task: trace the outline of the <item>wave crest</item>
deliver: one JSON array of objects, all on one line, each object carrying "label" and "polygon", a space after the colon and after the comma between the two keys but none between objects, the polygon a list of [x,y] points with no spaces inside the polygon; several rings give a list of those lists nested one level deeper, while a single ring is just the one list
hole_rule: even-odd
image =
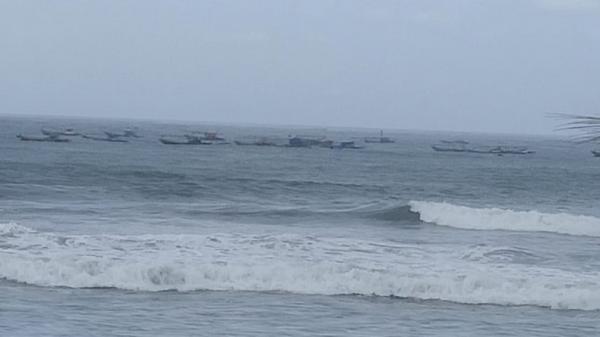
[{"label": "wave crest", "polygon": [[49,233],[23,231],[11,236],[0,237],[0,278],[40,286],[61,286],[77,288],[103,287],[147,291],[175,290],[180,291],[211,290],[255,291],[277,291],[328,295],[355,294],[441,300],[473,304],[532,305],[565,309],[600,310],[600,273],[572,271],[512,263],[528,252],[510,251],[511,247],[478,247],[401,244],[395,242],[324,238],[295,235],[131,235],[127,236],[85,235],[61,236]]},{"label": "wave crest", "polygon": [[590,216],[576,215],[561,213],[552,214],[535,211],[516,211],[508,209],[492,208],[474,208],[455,205],[444,202],[434,202],[412,201],[409,203],[411,211],[419,213],[420,219],[425,222],[462,229],[491,230],[527,231],[540,232],[548,232],[573,235],[600,237],[600,218]]},{"label": "wave crest", "polygon": [[18,234],[31,233],[36,232],[32,229],[22,226],[19,225],[15,223],[0,223],[0,236],[10,236]]}]

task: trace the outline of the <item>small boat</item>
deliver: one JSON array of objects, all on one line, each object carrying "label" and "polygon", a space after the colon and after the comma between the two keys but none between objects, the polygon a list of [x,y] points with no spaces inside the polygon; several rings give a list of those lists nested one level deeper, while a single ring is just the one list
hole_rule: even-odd
[{"label": "small boat", "polygon": [[60,138],[57,136],[36,137],[35,137],[19,135],[16,136],[22,141],[26,141],[47,142],[59,142],[63,143],[66,142],[70,142],[70,139]]},{"label": "small boat", "polygon": [[591,151],[595,158],[596,157],[600,157],[600,150],[593,150]]},{"label": "small boat", "polygon": [[238,145],[239,146],[276,146],[275,144],[270,142],[256,141],[248,141],[238,140],[234,140],[234,144]]},{"label": "small boat", "polygon": [[534,154],[535,152],[525,147],[505,146],[500,146],[490,149],[488,153],[495,154],[514,154],[519,155]]},{"label": "small boat", "polygon": [[159,138],[159,140],[162,144],[169,145],[211,145],[211,143],[199,141],[200,142],[188,141],[181,141],[173,140],[165,138]]},{"label": "small boat", "polygon": [[395,143],[395,140],[391,138],[383,136],[383,130],[380,130],[380,136],[378,137],[368,137],[364,139],[364,142],[367,143]]},{"label": "small boat", "polygon": [[461,147],[449,146],[435,145],[431,145],[432,149],[438,152],[467,152],[467,149]]},{"label": "small boat", "polygon": [[49,136],[78,136],[82,135],[78,132],[71,128],[67,128],[63,130],[53,130],[45,128],[41,129],[42,134]]},{"label": "small boat", "polygon": [[354,141],[344,141],[339,143],[331,145],[332,150],[333,149],[361,149],[364,147],[358,146],[356,145]]},{"label": "small boat", "polygon": [[122,138],[120,137],[127,138],[141,138],[141,136],[137,134],[136,130],[131,128],[125,128],[122,133],[119,133],[104,131],[107,137],[112,138]]},{"label": "small boat", "polygon": [[318,145],[318,146],[328,148],[332,148],[335,144],[333,140],[322,140]]},{"label": "small boat", "polygon": [[465,141],[455,141],[443,140],[442,139],[441,144],[437,144],[432,146],[432,149],[439,152],[468,152],[469,149],[465,146],[469,144],[469,143]]},{"label": "small boat", "polygon": [[215,132],[204,132],[204,137],[201,137],[202,140],[209,141],[217,141],[222,142],[220,141],[225,141],[225,138],[218,136],[219,135]]},{"label": "small boat", "polygon": [[317,144],[319,143],[310,139],[304,138],[296,136],[289,139],[288,144],[289,147],[310,147]]},{"label": "small boat", "polygon": [[292,137],[288,139],[287,147],[302,147],[306,148],[316,146],[321,147],[325,147],[329,148],[329,147],[333,146],[333,141],[327,139],[323,136],[319,137],[307,136],[297,136],[291,137]]},{"label": "small boat", "polygon": [[462,140],[442,140],[439,142],[446,144],[455,144],[468,145],[469,143],[468,141]]},{"label": "small boat", "polygon": [[162,144],[169,145],[211,145],[214,143],[210,142],[204,141],[199,137],[191,135],[184,135],[182,140],[178,140],[172,138],[179,138],[181,139],[181,136],[162,136],[158,139]]},{"label": "small boat", "polygon": [[112,137],[106,136],[108,137],[102,137],[90,135],[87,135],[83,134],[82,137],[83,138],[91,140],[98,141],[113,142],[124,143],[128,142],[128,140],[117,138],[119,137]]},{"label": "small boat", "polygon": [[143,136],[138,135],[136,129],[128,128],[126,128],[123,132],[123,137],[140,138]]},{"label": "small boat", "polygon": [[234,141],[235,144],[241,146],[276,146],[278,145],[275,141],[271,140],[266,137],[257,137],[253,138],[239,139]]},{"label": "small boat", "polygon": [[220,136],[217,132],[204,132],[194,131],[183,136],[187,137],[191,137],[199,139],[204,141],[215,142],[223,142],[226,140],[225,138]]},{"label": "small boat", "polygon": [[512,146],[469,146],[469,143],[465,141],[441,141],[442,144],[437,144],[432,146],[432,149],[439,152],[459,152],[483,154],[489,154],[502,155],[506,154],[521,155],[533,154],[535,151],[530,150],[526,147]]},{"label": "small boat", "polygon": [[535,152],[524,147],[504,146],[495,146],[491,147],[485,146],[481,146],[479,147],[467,148],[464,152],[483,154],[491,154],[502,155],[506,154],[521,155],[534,154]]}]

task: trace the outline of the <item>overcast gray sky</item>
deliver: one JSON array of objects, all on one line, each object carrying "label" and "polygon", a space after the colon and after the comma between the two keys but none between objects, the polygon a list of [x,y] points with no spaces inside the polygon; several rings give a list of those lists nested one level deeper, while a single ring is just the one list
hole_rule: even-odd
[{"label": "overcast gray sky", "polygon": [[170,1],[144,0],[54,1],[0,0],[0,113],[122,117],[272,124],[287,124],[522,133],[549,133],[557,123],[545,116],[552,112],[600,113],[600,0],[414,0],[372,0],[368,1],[340,0]]}]

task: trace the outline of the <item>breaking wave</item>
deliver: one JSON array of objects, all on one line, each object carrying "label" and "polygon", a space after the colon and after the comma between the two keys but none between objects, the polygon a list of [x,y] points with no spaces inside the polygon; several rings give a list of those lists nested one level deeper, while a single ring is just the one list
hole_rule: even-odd
[{"label": "breaking wave", "polygon": [[552,214],[535,211],[519,211],[496,208],[473,208],[442,202],[432,202],[410,201],[410,211],[418,213],[422,221],[439,225],[465,229],[488,230],[500,230],[546,232],[574,235],[600,237],[600,218],[562,213]]},{"label": "breaking wave", "polygon": [[507,247],[401,244],[394,242],[312,237],[300,235],[244,235],[226,234],[204,235],[61,235],[33,231],[17,225],[0,225],[0,278],[38,286],[84,288],[104,287],[144,291],[176,290],[181,292],[198,290],[271,291],[327,295],[354,294],[440,300],[471,304],[528,305],[565,309],[600,310],[600,276],[598,272],[570,271],[519,263],[519,259],[536,259],[532,253]]}]

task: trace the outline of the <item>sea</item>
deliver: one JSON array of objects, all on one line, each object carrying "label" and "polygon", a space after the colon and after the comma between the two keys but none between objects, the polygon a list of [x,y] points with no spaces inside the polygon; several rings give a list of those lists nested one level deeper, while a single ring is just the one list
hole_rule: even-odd
[{"label": "sea", "polygon": [[[378,136],[380,130],[336,128],[241,126],[198,123],[0,116],[0,336],[15,337],[72,336],[341,336],[600,336],[600,159],[592,156],[593,145],[572,143],[566,135],[537,136],[386,130],[384,134],[397,140],[393,144],[362,143],[363,137]],[[334,140],[354,140],[363,149],[298,148],[236,145],[163,145],[158,140],[162,134],[179,135],[194,131],[215,131],[231,140],[248,136],[322,135]],[[89,135],[135,127],[141,137],[123,144],[72,137],[68,143],[19,141],[16,134],[39,136],[41,128],[71,128]],[[528,155],[502,155],[434,152],[430,146],[443,139],[469,141],[474,144],[526,146],[537,153]]]}]

